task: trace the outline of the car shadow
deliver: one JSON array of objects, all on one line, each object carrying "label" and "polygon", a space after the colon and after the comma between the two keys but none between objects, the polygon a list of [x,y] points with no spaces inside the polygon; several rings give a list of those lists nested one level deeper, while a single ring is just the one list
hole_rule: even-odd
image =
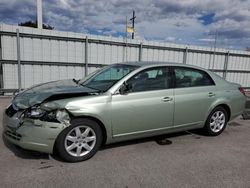
[{"label": "car shadow", "polygon": [[[170,138],[174,138],[183,136],[187,135],[191,135],[196,139],[200,139],[203,134],[198,130],[193,130],[191,131],[186,131],[182,132],[174,133],[158,136],[144,138],[126,141],[124,141],[112,144],[107,145],[103,145],[100,149],[101,150],[105,150],[130,145],[139,144],[153,141],[160,145],[170,145],[173,143]],[[53,159],[63,162],[62,161],[62,160],[55,151],[51,156],[50,154],[42,153],[34,151],[26,150],[9,142],[9,141],[5,139],[3,135],[2,134],[2,139],[5,146],[10,150],[18,157],[24,159],[38,159],[49,160],[50,155]]]},{"label": "car shadow", "polygon": [[176,133],[172,133],[164,135],[150,137],[137,139],[133,140],[125,141],[120,142],[107,145],[102,146],[100,149],[100,150],[104,150],[113,148],[125,146],[130,145],[139,144],[148,142],[152,142],[153,141],[160,145],[170,145],[174,142],[170,140],[172,139],[170,138],[174,138],[183,136],[187,135],[191,135],[196,139],[200,139],[202,135],[203,136],[206,136],[199,130],[194,130],[190,131],[185,131]]}]

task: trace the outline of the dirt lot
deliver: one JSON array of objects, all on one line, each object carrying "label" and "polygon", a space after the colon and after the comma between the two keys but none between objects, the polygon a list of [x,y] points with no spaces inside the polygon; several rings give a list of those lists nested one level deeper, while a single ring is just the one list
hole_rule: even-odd
[{"label": "dirt lot", "polygon": [[[152,138],[110,145],[102,148],[93,158],[87,161],[78,163],[69,163],[61,162],[57,157],[23,150],[8,143],[1,138],[0,143],[0,187],[96,187],[105,187],[109,188],[114,187],[133,187],[147,187],[151,188],[160,187],[235,187],[250,187],[250,120],[246,121],[239,118],[230,123],[224,133],[217,137],[208,137],[195,133],[186,132],[166,136],[169,141],[169,145],[161,145],[156,142],[157,138]],[[0,113],[2,114],[4,109],[9,102],[9,98],[0,98]],[[2,124],[0,130],[2,136]]]}]

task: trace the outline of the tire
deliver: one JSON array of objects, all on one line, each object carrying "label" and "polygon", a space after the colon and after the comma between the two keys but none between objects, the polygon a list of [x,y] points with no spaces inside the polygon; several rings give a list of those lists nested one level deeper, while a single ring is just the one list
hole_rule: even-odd
[{"label": "tire", "polygon": [[219,106],[214,109],[213,110],[209,115],[205,123],[205,125],[203,129],[205,133],[206,134],[210,136],[215,136],[219,135],[223,132],[226,127],[228,120],[228,114],[226,110],[223,107]]},{"label": "tire", "polygon": [[98,123],[92,120],[88,119],[74,119],[76,120],[72,120],[71,125],[63,130],[60,134],[56,142],[56,148],[57,152],[61,158],[65,161],[70,162],[77,162],[86,160],[90,158],[95,155],[95,154],[101,146],[103,137],[101,128]]}]

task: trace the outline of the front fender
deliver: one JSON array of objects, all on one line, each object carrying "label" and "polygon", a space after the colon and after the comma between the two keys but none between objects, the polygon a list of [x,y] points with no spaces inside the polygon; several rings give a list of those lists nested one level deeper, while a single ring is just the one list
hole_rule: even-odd
[{"label": "front fender", "polygon": [[89,117],[95,119],[96,119],[101,122],[106,130],[107,138],[107,143],[111,137],[112,138],[111,116],[110,104],[109,102],[104,100],[102,101],[96,101],[92,103],[91,102],[87,103],[86,101],[81,103],[80,101],[75,103],[76,102],[70,102],[65,108],[75,117]]}]

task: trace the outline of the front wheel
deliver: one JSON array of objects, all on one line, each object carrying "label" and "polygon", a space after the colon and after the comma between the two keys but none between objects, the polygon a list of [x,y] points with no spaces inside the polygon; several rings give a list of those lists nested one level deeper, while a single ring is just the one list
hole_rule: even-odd
[{"label": "front wheel", "polygon": [[211,136],[216,136],[222,133],[226,126],[228,121],[228,115],[226,110],[222,107],[218,106],[211,112],[206,121],[205,125],[203,129],[204,129],[205,133]]},{"label": "front wheel", "polygon": [[73,120],[70,126],[64,129],[60,135],[59,136],[56,143],[56,148],[61,158],[66,161],[73,162],[83,161],[88,159],[92,157],[98,150],[101,145],[102,141],[102,132],[100,126],[94,121],[87,119],[76,119],[74,120]]}]

